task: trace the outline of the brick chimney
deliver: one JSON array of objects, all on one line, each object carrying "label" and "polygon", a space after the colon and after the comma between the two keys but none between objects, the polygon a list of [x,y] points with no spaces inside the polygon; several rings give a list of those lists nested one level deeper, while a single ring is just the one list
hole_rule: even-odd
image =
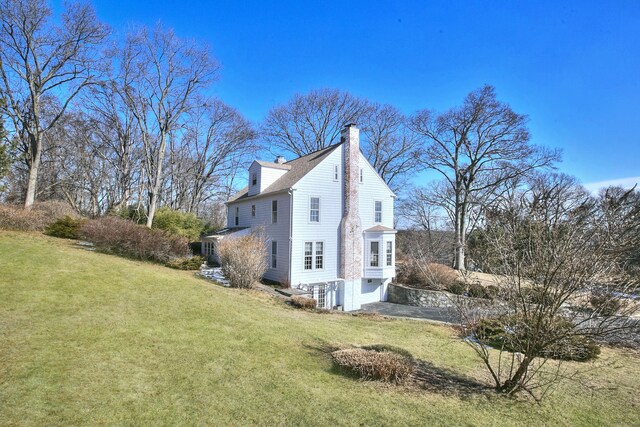
[{"label": "brick chimney", "polygon": [[340,276],[344,281],[344,297],[343,306],[345,311],[360,309],[360,303],[356,297],[360,292],[362,269],[362,228],[359,213],[359,177],[360,173],[359,158],[360,154],[359,139],[359,129],[353,124],[348,124],[343,129],[341,134],[344,171],[343,200],[343,214],[340,226]]}]

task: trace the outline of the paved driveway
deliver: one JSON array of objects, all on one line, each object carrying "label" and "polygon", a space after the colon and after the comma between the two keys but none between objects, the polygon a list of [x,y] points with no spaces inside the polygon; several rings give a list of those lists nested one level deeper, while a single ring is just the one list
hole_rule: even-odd
[{"label": "paved driveway", "polygon": [[454,308],[448,308],[418,307],[391,303],[387,302],[375,302],[377,303],[363,304],[360,311],[365,312],[377,313],[384,316],[428,320],[453,324],[460,324],[460,317]]}]

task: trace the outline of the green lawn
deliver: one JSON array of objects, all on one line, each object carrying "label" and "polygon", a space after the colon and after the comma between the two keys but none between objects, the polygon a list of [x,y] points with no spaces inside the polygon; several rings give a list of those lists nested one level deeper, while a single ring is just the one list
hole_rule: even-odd
[{"label": "green lawn", "polygon": [[601,361],[615,363],[594,373],[589,382],[601,390],[584,392],[576,383],[563,384],[541,405],[491,396],[457,397],[354,380],[333,372],[330,362],[313,348],[322,343],[341,344],[386,343],[406,348],[419,358],[461,374],[483,378],[482,368],[470,349],[456,338],[452,329],[423,322],[380,320],[336,314],[318,314],[298,311],[257,292],[226,289],[197,278],[193,274],[77,249],[71,242],[30,234],[0,232],[0,425],[236,425],[241,424],[292,425],[640,425],[639,358],[627,352],[605,349]]}]

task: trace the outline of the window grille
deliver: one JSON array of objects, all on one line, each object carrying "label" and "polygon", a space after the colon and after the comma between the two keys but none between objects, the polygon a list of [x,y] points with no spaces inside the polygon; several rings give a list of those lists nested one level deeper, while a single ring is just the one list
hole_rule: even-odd
[{"label": "window grille", "polygon": [[374,222],[378,223],[382,222],[382,202],[380,201],[375,201],[375,215]]},{"label": "window grille", "polygon": [[373,267],[379,267],[379,242],[375,241],[371,241],[373,242],[370,242],[370,266]]},{"label": "window grille", "polygon": [[315,259],[315,268],[318,269],[322,269],[323,267],[323,242],[316,242]]},{"label": "window grille", "polygon": [[312,242],[305,242],[304,257],[304,269],[307,270],[311,270],[313,265],[313,246]]},{"label": "window grille", "polygon": [[311,197],[310,200],[310,222],[319,222],[320,214],[320,198],[316,197]]},{"label": "window grille", "polygon": [[277,223],[278,215],[278,205],[277,200],[273,200],[272,203],[272,223]]},{"label": "window grille", "polygon": [[386,242],[386,265],[388,266],[392,266],[393,254],[393,245],[391,241],[387,241],[389,242]]}]

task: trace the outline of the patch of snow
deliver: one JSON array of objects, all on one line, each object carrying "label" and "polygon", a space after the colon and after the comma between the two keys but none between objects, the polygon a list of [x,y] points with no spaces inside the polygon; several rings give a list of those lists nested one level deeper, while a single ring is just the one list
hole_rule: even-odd
[{"label": "patch of snow", "polygon": [[224,276],[220,267],[205,267],[203,266],[197,274],[207,279],[216,281],[220,283],[226,287],[230,286],[229,282]]}]

